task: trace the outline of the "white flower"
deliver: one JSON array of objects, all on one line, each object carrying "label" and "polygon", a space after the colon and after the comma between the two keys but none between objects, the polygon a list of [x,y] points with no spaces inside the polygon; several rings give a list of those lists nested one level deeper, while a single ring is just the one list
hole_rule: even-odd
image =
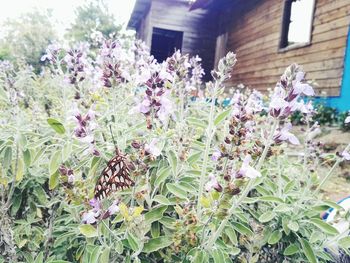
[{"label": "white flower", "polygon": [[346,117],[346,118],[344,122],[346,124],[350,123],[350,116]]},{"label": "white flower", "polygon": [[158,140],[154,138],[154,140],[153,138],[150,144],[145,144],[145,151],[156,157],[158,157],[161,153],[161,151],[156,145],[158,141]]},{"label": "white flower", "polygon": [[237,175],[239,176],[237,177],[247,177],[253,179],[259,177],[261,177],[261,173],[249,165],[252,159],[250,155],[247,155],[244,159],[240,170],[239,171]]},{"label": "white flower", "polygon": [[341,154],[341,155],[345,160],[350,161],[350,153],[344,150]]}]

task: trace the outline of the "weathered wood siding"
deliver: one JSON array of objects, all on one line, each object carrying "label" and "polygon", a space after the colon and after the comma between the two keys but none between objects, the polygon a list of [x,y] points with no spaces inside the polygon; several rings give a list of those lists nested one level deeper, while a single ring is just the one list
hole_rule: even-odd
[{"label": "weathered wood siding", "polygon": [[186,0],[153,0],[148,14],[143,18],[137,31],[138,33],[138,37],[145,41],[148,46],[151,46],[152,34],[153,27],[169,30],[182,31],[183,35],[182,52],[192,55],[198,55],[203,59],[202,64],[208,78],[214,63],[216,36],[217,22],[214,15],[207,10],[200,9],[193,11],[189,11],[189,2]]},{"label": "weathered wood siding", "polygon": [[312,34],[311,45],[279,53],[279,47],[284,1],[280,0],[251,0],[234,7],[230,11],[233,18],[228,27],[228,40],[227,49],[236,52],[238,61],[233,71],[233,76],[229,84],[235,85],[241,83],[259,90],[265,90],[269,88],[273,88],[286,67],[294,62],[302,65],[307,74],[307,79],[316,81],[318,85],[317,92],[324,91],[330,96],[338,96],[342,79],[344,64],[344,57],[350,19],[350,0],[316,0]]}]

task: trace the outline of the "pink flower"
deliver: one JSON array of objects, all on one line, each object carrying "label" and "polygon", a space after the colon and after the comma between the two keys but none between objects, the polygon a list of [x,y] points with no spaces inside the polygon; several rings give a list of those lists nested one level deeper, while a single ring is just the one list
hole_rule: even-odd
[{"label": "pink flower", "polygon": [[292,127],[291,123],[287,123],[274,137],[274,141],[277,143],[281,143],[283,141],[288,141],[292,144],[296,145],[300,144],[300,143],[296,136],[289,132],[292,128]]},{"label": "pink flower", "polygon": [[211,160],[216,161],[218,161],[221,156],[221,152],[219,150],[215,150],[212,155],[211,158]]},{"label": "pink flower", "polygon": [[244,159],[240,170],[239,171],[236,175],[236,178],[247,177],[251,179],[258,178],[256,177],[261,177],[261,173],[255,169],[251,166],[248,164],[250,163],[252,159],[250,155],[247,155]]},{"label": "pink flower", "polygon": [[210,191],[213,189],[214,189],[219,192],[221,192],[223,190],[221,185],[219,183],[216,178],[213,174],[209,174],[209,180],[205,186],[205,190],[209,192]]},{"label": "pink flower", "polygon": [[156,145],[158,141],[158,140],[154,138],[154,140],[153,138],[150,144],[145,144],[145,151],[150,154],[156,157],[158,157],[161,153],[161,151]]}]

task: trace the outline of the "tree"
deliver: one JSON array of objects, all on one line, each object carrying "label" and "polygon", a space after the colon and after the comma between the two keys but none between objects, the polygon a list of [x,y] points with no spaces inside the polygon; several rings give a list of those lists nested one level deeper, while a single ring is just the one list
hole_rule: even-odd
[{"label": "tree", "polygon": [[50,16],[49,12],[43,13],[36,10],[24,14],[18,18],[14,19],[9,19],[3,24],[4,36],[0,43],[0,59],[16,60],[21,60],[28,64],[32,65],[37,72],[40,70],[41,63],[40,58],[45,52],[46,47],[58,37],[50,20]]},{"label": "tree", "polygon": [[114,16],[108,12],[108,9],[105,3],[101,0],[91,0],[86,4],[77,8],[76,11],[76,17],[74,22],[68,32],[66,36],[69,40],[76,41],[90,41],[90,36],[94,31],[98,31],[102,33],[104,37],[108,38],[112,34],[118,35],[120,30],[122,29],[122,25],[116,25]]}]

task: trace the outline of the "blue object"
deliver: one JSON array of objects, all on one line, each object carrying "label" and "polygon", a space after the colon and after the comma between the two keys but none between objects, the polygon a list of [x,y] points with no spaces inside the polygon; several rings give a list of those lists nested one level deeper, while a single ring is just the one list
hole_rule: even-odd
[{"label": "blue object", "polygon": [[336,108],[340,112],[349,111],[350,109],[350,28],[349,26],[349,31],[347,39],[347,44],[344,62],[344,69],[341,88],[340,92],[340,96],[328,97],[326,100],[326,105],[330,107]]}]

